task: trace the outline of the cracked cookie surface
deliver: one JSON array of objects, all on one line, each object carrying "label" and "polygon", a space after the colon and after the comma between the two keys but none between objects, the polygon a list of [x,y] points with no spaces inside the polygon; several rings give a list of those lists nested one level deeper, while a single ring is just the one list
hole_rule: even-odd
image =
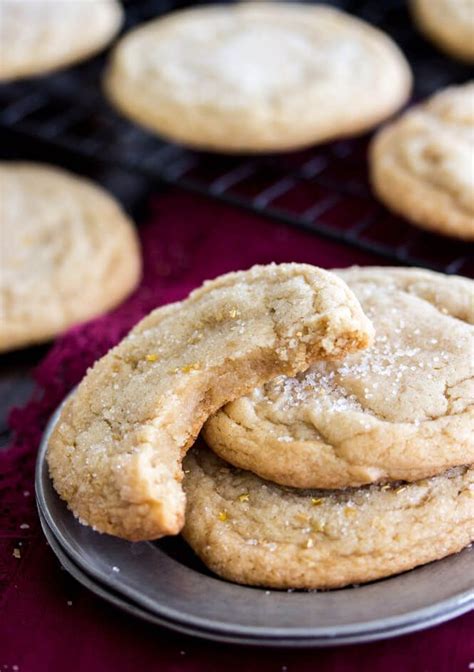
[{"label": "cracked cookie surface", "polygon": [[474,82],[464,85],[448,88],[408,111],[397,120],[384,128],[375,136],[370,148],[370,168],[372,184],[376,194],[390,208],[418,226],[443,234],[467,240],[474,240],[474,173],[473,166],[474,144]]},{"label": "cracked cookie surface", "polygon": [[204,437],[213,450],[230,463],[278,483],[295,487],[340,488],[387,480],[415,480],[439,473],[450,467],[474,462],[474,281],[417,269],[355,267],[337,272],[354,292],[375,328],[375,343],[365,351],[348,356],[342,363],[321,362],[293,378],[281,376],[219,410],[205,425]]},{"label": "cracked cookie surface", "polygon": [[9,80],[46,73],[82,60],[92,55],[106,45],[118,31],[123,19],[123,14],[120,3],[115,0],[70,0],[60,3],[56,0],[3,0],[0,4],[0,40],[1,48],[0,71],[0,80]]},{"label": "cracked cookie surface", "polygon": [[206,419],[222,405],[281,373],[294,373],[305,369],[318,358],[341,357],[370,344],[374,331],[354,296],[343,282],[333,274],[305,264],[273,264],[226,275],[206,283],[181,302],[157,309],[139,323],[121,343],[94,365],[64,408],[49,442],[47,458],[55,488],[78,518],[98,530],[133,540],[150,539],[179,532],[184,522],[185,499],[181,484],[183,455],[192,444]]},{"label": "cracked cookie surface", "polygon": [[405,103],[411,88],[411,73],[405,58],[388,36],[348,14],[326,7],[279,3],[238,3],[233,6],[215,6],[177,12],[144,25],[126,35],[114,50],[105,81],[107,95],[123,113],[152,130],[190,146],[230,152],[277,151],[301,147],[367,130],[389,116]]},{"label": "cracked cookie surface", "polygon": [[196,447],[187,455],[184,465],[186,475],[184,483],[187,498],[186,523],[183,536],[207,566],[222,577],[239,583],[277,588],[332,588],[379,579],[458,552],[474,539],[474,468],[457,467],[440,476],[407,485],[369,486],[341,491],[296,490],[276,485],[227,464],[205,447]]},{"label": "cracked cookie surface", "polygon": [[139,246],[133,225],[119,205],[106,191],[89,181],[50,165],[18,162],[0,162],[1,215],[0,219],[1,257],[0,288],[0,352],[48,340],[72,325],[100,314],[120,303],[138,283],[141,267]]}]

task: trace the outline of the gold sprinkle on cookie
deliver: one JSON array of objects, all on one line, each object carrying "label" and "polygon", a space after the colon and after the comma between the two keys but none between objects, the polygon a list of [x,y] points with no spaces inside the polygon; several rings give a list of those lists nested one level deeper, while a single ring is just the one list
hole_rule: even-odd
[{"label": "gold sprinkle on cookie", "polygon": [[181,367],[175,367],[173,371],[175,373],[189,373],[195,371],[197,371],[201,369],[201,365],[199,362],[195,362],[183,366]]}]

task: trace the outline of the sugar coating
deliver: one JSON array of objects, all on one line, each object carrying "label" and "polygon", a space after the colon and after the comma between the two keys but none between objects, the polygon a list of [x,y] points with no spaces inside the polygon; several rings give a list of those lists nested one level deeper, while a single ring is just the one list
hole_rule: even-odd
[{"label": "sugar coating", "polygon": [[467,279],[447,276],[417,269],[355,268],[337,272],[355,293],[376,331],[374,343],[370,348],[347,357],[341,362],[318,362],[295,377],[280,376],[245,397],[228,404],[206,423],[204,433],[205,440],[219,455],[233,464],[281,484],[297,487],[345,487],[386,480],[415,480],[439,473],[452,466],[474,462],[474,283]]},{"label": "sugar coating", "polygon": [[37,0],[30,2],[23,0],[3,0],[0,4],[0,43],[2,47],[2,57],[0,61],[0,80],[9,80],[48,72],[83,59],[93,54],[107,44],[118,30],[122,22],[123,14],[120,4],[115,0],[77,0],[59,3],[55,0]]},{"label": "sugar coating", "polygon": [[47,457],[55,488],[80,520],[98,530],[133,540],[150,539],[179,532],[183,524],[185,499],[181,484],[183,455],[193,443],[205,420],[222,405],[282,373],[292,374],[305,369],[318,358],[339,357],[370,344],[374,332],[353,294],[341,280],[329,272],[304,264],[273,264],[226,275],[204,284],[184,301],[157,309],[139,323],[125,339],[90,370],[73,397],[66,403],[49,443]]},{"label": "sugar coating", "polygon": [[[183,536],[209,568],[224,578],[240,583],[277,588],[330,588],[369,581],[403,571],[461,550],[474,539],[474,468],[457,467],[439,476],[409,484],[376,485],[338,491],[293,489],[276,485],[227,464],[205,447],[196,446],[185,459],[186,475],[184,485],[187,497],[186,520]],[[244,502],[239,498],[242,492],[249,495]]]},{"label": "sugar coating", "polygon": [[117,305],[138,283],[141,268],[140,253],[134,227],[117,202],[103,190],[89,181],[50,165],[18,162],[0,162],[1,215],[0,220],[0,352],[47,340],[74,324],[93,317]]},{"label": "sugar coating", "polygon": [[411,74],[403,55],[388,37],[364,22],[334,9],[281,3],[263,4],[240,3],[232,7],[207,7],[178,12],[150,22],[129,33],[119,44],[112,57],[106,78],[106,93],[124,113],[153,130],[190,145],[232,151],[261,151],[297,147],[367,129],[393,112],[407,99],[411,85]]},{"label": "sugar coating", "polygon": [[473,165],[474,145],[474,83],[470,82],[460,86],[448,88],[408,111],[400,118],[380,131],[372,142],[370,153],[372,183],[378,196],[392,209],[421,227],[468,240],[474,240],[474,174]]}]

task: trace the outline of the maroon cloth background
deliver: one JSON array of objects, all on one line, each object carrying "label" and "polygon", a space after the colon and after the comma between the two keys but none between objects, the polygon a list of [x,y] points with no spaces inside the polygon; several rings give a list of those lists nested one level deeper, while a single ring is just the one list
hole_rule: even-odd
[{"label": "maroon cloth background", "polygon": [[[381,263],[379,259],[290,228],[174,190],[156,200],[148,222],[140,228],[144,260],[144,278],[139,288],[124,304],[110,314],[73,329],[57,340],[36,370],[36,392],[26,407],[12,411],[10,422],[16,436],[11,446],[0,454],[0,670],[26,672],[66,672],[110,670],[117,672],[144,670],[203,672],[215,670],[268,672],[283,670],[402,672],[469,671],[469,663],[474,661],[474,613],[433,629],[391,640],[364,645],[316,650],[266,650],[222,645],[186,637],[140,622],[106,604],[77,583],[61,567],[42,536],[34,508],[33,473],[36,449],[46,420],[67,392],[79,381],[88,366],[118,341],[137,320],[156,306],[181,298],[203,281],[230,270],[246,268],[255,263],[303,261],[326,267]],[[14,548],[20,549],[20,558],[13,557]]]}]

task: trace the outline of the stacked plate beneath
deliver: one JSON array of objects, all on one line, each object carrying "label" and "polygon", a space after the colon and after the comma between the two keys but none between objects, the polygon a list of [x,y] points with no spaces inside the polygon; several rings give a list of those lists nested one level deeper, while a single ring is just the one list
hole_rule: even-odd
[{"label": "stacked plate beneath", "polygon": [[56,494],[49,477],[45,456],[48,437],[58,418],[59,409],[51,419],[39,450],[36,475],[36,496],[42,527],[51,547],[67,571],[91,591],[134,616],[185,633],[212,640],[253,645],[302,647],[352,643],[382,639],[422,629],[449,620],[474,608],[474,551],[467,549],[461,553],[397,576],[362,586],[322,592],[281,591],[252,588],[229,583],[210,574],[179,540],[132,543],[95,532],[79,523]]}]

